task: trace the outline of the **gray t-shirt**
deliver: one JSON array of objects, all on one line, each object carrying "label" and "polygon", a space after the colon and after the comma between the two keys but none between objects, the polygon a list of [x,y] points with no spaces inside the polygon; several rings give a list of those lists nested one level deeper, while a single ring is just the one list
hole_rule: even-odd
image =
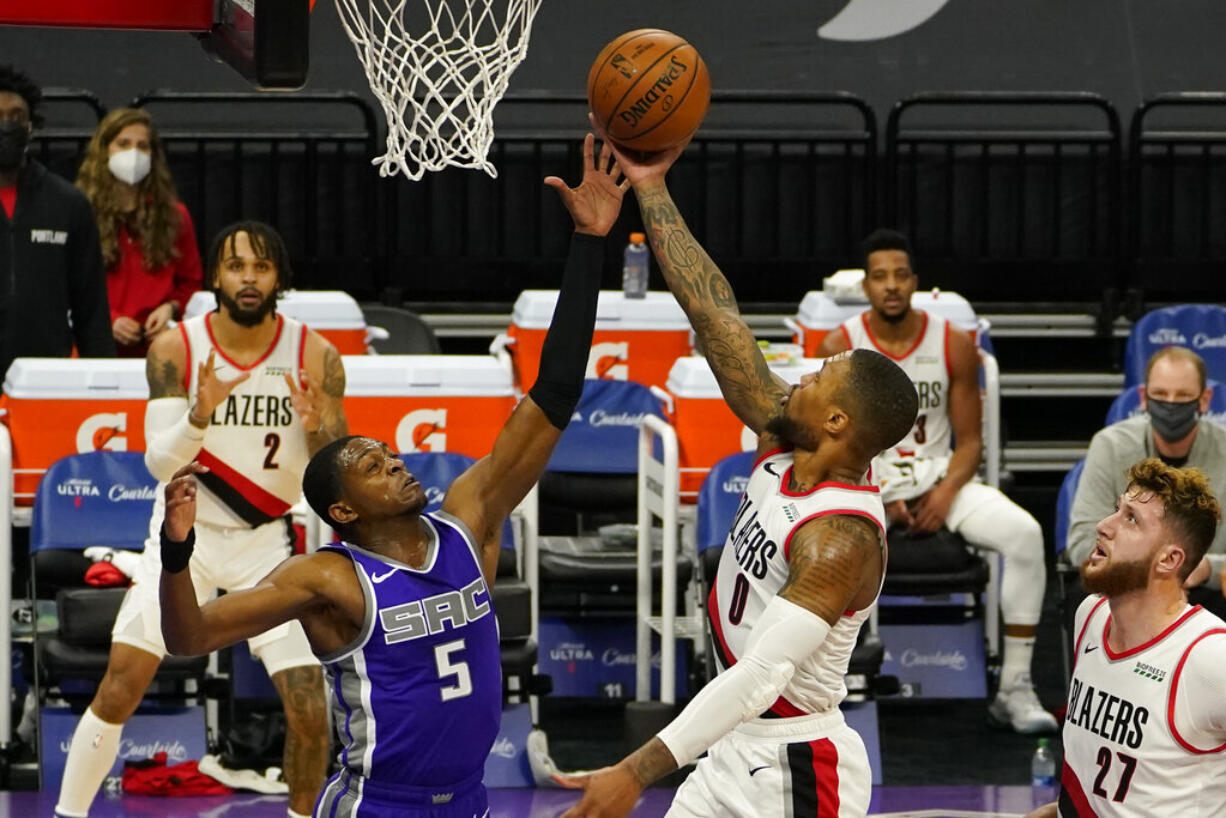
[{"label": "gray t-shirt", "polygon": [[[1066,552],[1072,564],[1078,565],[1091,553],[1096,537],[1095,528],[1098,522],[1112,513],[1116,501],[1126,488],[1125,473],[1131,465],[1148,457],[1158,456],[1147,414],[1142,414],[1116,423],[1097,432],[1091,442],[1073,503]],[[1205,472],[1219,501],[1226,504],[1226,427],[1202,419],[1185,466],[1197,468]],[[1221,589],[1220,574],[1226,562],[1226,526],[1219,525],[1209,553],[1212,570],[1206,586]]]}]

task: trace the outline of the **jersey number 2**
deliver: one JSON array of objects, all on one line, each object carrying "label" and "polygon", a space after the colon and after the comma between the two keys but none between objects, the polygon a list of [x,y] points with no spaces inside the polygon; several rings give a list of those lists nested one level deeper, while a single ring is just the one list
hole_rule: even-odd
[{"label": "jersey number 2", "polygon": [[465,641],[461,639],[435,646],[434,653],[440,681],[447,677],[455,677],[455,683],[445,685],[440,688],[440,697],[444,702],[470,695],[473,691],[469,669],[465,661],[452,661],[451,654],[461,651],[465,648]]},{"label": "jersey number 2", "polygon": [[279,465],[274,459],[279,448],[280,442],[280,438],[278,433],[270,432],[265,435],[264,444],[268,450],[264,462],[264,469],[279,469]]}]

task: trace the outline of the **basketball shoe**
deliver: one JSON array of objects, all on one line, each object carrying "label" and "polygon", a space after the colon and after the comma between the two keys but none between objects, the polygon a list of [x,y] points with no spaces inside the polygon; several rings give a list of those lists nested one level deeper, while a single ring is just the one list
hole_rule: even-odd
[{"label": "basketball shoe", "polygon": [[988,707],[988,720],[992,725],[1025,734],[1054,733],[1059,728],[1053,715],[1044,709],[1031,685],[1026,684],[999,691]]}]

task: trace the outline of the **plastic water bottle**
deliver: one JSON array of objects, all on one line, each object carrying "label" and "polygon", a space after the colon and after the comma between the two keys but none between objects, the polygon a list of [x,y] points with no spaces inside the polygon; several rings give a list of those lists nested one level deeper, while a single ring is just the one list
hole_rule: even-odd
[{"label": "plastic water bottle", "polygon": [[624,297],[630,299],[640,299],[645,298],[648,282],[649,249],[646,243],[645,233],[635,232],[630,234],[630,241],[624,250],[623,273],[623,285]]},{"label": "plastic water bottle", "polygon": [[1042,786],[1046,787],[1054,785],[1056,772],[1054,755],[1050,747],[1050,740],[1046,738],[1040,738],[1031,760],[1031,778],[1033,786]]}]

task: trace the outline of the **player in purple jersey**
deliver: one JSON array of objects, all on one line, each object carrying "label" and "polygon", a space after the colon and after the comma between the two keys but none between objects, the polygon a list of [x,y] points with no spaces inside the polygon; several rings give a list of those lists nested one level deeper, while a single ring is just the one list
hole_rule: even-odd
[{"label": "player in purple jersey", "polygon": [[489,595],[496,568],[503,520],[538,480],[580,397],[593,330],[602,265],[604,236],[617,219],[626,184],[607,144],[596,158],[591,134],[585,138],[583,182],[573,190],[556,177],[547,177],[572,217],[575,229],[553,318],[545,340],[538,380],[501,430],[490,453],[453,481],[439,512],[425,515],[426,493],[386,444],[364,437],[344,437],[320,449],[309,462],[303,480],[305,496],[315,512],[337,531],[345,543],[285,561],[254,587],[198,606],[189,572],[199,463],[180,470],[166,489],[167,512],[162,531],[162,626],[167,646],[175,654],[203,654],[297,618],[327,672],[341,745],[341,771],[329,781],[316,804],[315,815],[330,818],[373,818],[443,816],[478,818],[489,813],[480,777],[499,725],[501,694],[498,635]]}]

